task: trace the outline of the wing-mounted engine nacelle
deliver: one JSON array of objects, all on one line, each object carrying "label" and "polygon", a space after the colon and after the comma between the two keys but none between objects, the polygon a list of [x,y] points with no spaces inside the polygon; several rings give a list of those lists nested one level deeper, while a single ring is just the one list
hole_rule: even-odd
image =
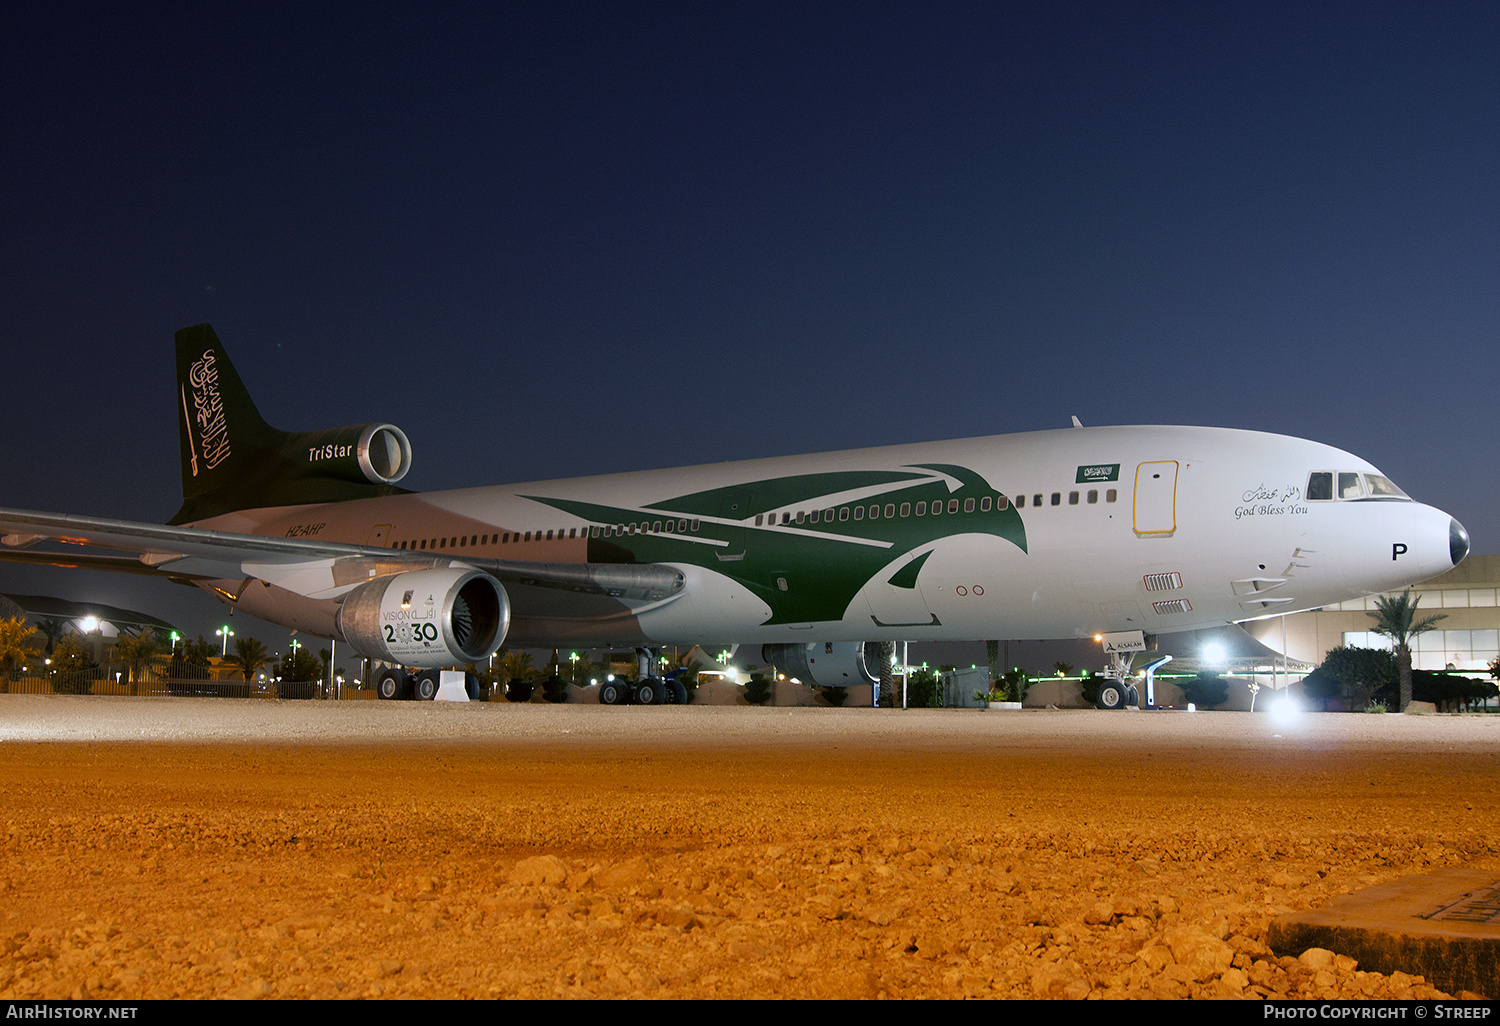
[{"label": "wing-mounted engine nacelle", "polygon": [[437,667],[463,665],[487,659],[502,644],[510,623],[510,605],[502,585],[489,575],[474,570],[434,569],[401,573],[369,581],[350,593],[340,608],[337,624],[346,642],[365,657],[411,667]]},{"label": "wing-mounted engine nacelle", "polygon": [[412,457],[409,440],[402,430],[390,424],[362,424],[292,435],[290,456],[298,463],[305,463],[308,476],[381,484],[393,484],[401,480],[410,469]]},{"label": "wing-mounted engine nacelle", "polygon": [[762,658],[780,672],[811,686],[828,687],[843,687],[869,684],[879,680],[879,643],[830,642],[826,643],[767,644],[762,647]]}]

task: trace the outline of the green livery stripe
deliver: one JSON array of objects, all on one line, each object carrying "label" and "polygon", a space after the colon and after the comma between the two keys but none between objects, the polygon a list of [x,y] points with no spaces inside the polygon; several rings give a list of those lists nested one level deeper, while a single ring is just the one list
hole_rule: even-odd
[{"label": "green livery stripe", "polygon": [[[677,563],[702,566],[736,580],[767,603],[773,612],[764,625],[842,620],[858,592],[898,556],[926,547],[928,551],[904,564],[889,581],[895,587],[912,588],[935,541],[962,534],[989,534],[1027,550],[1024,522],[1018,512],[977,473],[949,464],[928,464],[887,471],[803,475],[752,482],[660,500],[635,509],[543,496],[523,496],[600,526],[632,525],[637,533],[615,533],[589,540],[588,559],[592,562]],[[805,506],[803,523],[754,525],[755,515]],[[885,508],[920,503],[943,513],[887,517]],[[697,532],[678,533],[675,521],[657,520],[664,514],[691,516],[700,522]],[[857,489],[900,484],[851,502],[833,503],[833,497]],[[855,520],[854,507],[865,515]],[[736,516],[723,515],[736,506]]]}]

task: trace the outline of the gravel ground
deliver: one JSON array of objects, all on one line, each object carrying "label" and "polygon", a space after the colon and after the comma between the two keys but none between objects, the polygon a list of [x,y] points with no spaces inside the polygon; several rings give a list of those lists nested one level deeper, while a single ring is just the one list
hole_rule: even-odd
[{"label": "gravel ground", "polygon": [[1162,997],[1419,998],[1440,996],[1418,976],[1372,974],[1329,952],[1277,959],[1263,944],[1271,918],[1383,880],[1451,865],[1500,869],[1499,717],[1315,715],[1287,725],[1254,714],[941,711],[337,703],[0,695],[0,768],[7,784],[0,814],[0,998],[338,997]]}]

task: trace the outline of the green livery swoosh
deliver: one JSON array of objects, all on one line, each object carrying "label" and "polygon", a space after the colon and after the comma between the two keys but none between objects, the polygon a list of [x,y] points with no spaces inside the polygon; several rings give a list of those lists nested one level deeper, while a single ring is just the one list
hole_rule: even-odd
[{"label": "green livery swoosh", "polygon": [[[976,471],[950,464],[921,464],[888,471],[846,471],[766,479],[664,499],[633,509],[544,496],[524,496],[604,528],[608,536],[590,537],[589,562],[679,563],[702,566],[740,582],[773,609],[765,625],[843,620],[853,599],[873,577],[901,555],[954,535],[982,533],[1002,538],[1027,551],[1025,529],[1020,513]],[[904,565],[889,582],[897,587],[914,587],[926,553]],[[696,531],[679,532],[679,517],[698,521]],[[784,512],[792,513],[789,524],[780,524]],[[929,512],[916,516],[919,505]]]}]

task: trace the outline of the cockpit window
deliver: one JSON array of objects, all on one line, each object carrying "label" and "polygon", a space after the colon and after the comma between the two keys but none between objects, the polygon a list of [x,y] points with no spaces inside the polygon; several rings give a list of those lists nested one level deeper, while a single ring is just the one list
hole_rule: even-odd
[{"label": "cockpit window", "polygon": [[1389,479],[1380,474],[1365,474],[1364,478],[1370,495],[1379,498],[1392,498],[1409,499],[1407,495]]},{"label": "cockpit window", "polygon": [[1379,474],[1348,471],[1314,471],[1309,474],[1305,495],[1306,500],[1314,501],[1383,499],[1410,501],[1409,497],[1390,480]]}]

